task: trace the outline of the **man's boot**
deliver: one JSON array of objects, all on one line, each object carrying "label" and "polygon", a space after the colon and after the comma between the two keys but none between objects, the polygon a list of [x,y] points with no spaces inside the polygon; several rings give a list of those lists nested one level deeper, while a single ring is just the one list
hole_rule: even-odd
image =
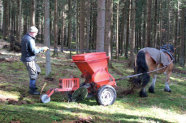
[{"label": "man's boot", "polygon": [[40,92],[36,91],[36,88],[30,88],[29,93],[29,94],[36,95],[40,95]]},{"label": "man's boot", "polygon": [[30,87],[29,93],[33,95],[40,95],[40,94],[37,90],[36,92],[37,88],[35,84],[36,82],[36,80],[34,79],[30,79],[30,85],[29,89]]}]

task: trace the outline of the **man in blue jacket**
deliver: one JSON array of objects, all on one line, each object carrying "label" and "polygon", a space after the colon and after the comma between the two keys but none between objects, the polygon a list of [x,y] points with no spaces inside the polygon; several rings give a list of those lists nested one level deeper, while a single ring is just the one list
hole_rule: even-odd
[{"label": "man in blue jacket", "polygon": [[37,95],[41,94],[37,91],[36,82],[36,80],[38,76],[41,71],[39,66],[36,64],[35,60],[36,54],[47,51],[49,49],[48,47],[36,48],[35,45],[35,38],[38,32],[38,30],[35,26],[31,26],[27,34],[24,35],[21,42],[21,60],[25,65],[29,74],[30,79],[29,86],[29,93],[33,95]]}]

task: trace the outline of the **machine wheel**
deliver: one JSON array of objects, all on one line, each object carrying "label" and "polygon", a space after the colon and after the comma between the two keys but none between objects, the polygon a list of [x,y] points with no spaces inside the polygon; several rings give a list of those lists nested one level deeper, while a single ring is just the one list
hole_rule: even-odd
[{"label": "machine wheel", "polygon": [[50,96],[49,98],[47,94],[43,94],[41,97],[41,99],[42,103],[46,103],[50,102]]},{"label": "machine wheel", "polygon": [[111,105],[115,102],[117,94],[116,95],[116,91],[112,86],[108,85],[103,85],[105,86],[100,87],[97,93],[97,95],[96,99],[98,104],[101,105],[108,106],[106,105]]}]

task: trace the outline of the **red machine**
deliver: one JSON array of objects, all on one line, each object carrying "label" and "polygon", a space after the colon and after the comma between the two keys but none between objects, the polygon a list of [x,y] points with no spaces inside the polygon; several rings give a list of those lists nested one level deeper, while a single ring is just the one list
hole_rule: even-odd
[{"label": "red machine", "polygon": [[[117,85],[116,84],[114,77],[108,72],[108,61],[109,57],[108,56],[107,57],[105,52],[97,52],[93,53],[90,53],[80,54],[72,56],[72,59],[82,73],[81,77],[85,78],[85,82],[84,82],[79,86],[79,78],[71,78],[66,80],[64,79],[60,79],[60,88],[54,89],[50,89],[45,95],[41,97],[42,102],[46,103],[50,101],[50,96],[56,91],[62,91],[60,92],[67,91],[71,91],[75,93],[74,95],[72,92],[72,97],[82,97],[82,92],[77,90],[81,90],[85,91],[85,89],[87,90],[88,94],[88,96],[95,96],[98,104],[103,105],[109,105],[113,104],[116,98],[116,90],[113,88]],[[77,91],[78,93],[75,92]]]}]

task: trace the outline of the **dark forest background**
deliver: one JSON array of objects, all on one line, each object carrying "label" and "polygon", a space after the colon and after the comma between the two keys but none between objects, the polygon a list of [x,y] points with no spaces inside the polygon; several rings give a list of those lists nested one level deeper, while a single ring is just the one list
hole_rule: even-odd
[{"label": "dark forest background", "polygon": [[177,48],[175,54],[175,62],[183,66],[185,65],[186,55],[185,45],[186,35],[186,0],[0,0],[0,27],[3,39],[10,41],[12,49],[15,49],[14,45],[15,45],[14,41],[19,42],[21,41],[21,37],[25,34],[30,26],[35,25],[39,30],[39,34],[37,37],[37,43],[42,43],[54,49],[53,55],[55,55],[66,50],[75,51],[79,53],[98,51],[105,51],[112,59],[114,58],[118,59],[122,56],[129,59],[129,63],[134,62],[135,55],[140,48],[147,47],[153,47],[158,48],[163,45],[168,43],[172,44]]}]

